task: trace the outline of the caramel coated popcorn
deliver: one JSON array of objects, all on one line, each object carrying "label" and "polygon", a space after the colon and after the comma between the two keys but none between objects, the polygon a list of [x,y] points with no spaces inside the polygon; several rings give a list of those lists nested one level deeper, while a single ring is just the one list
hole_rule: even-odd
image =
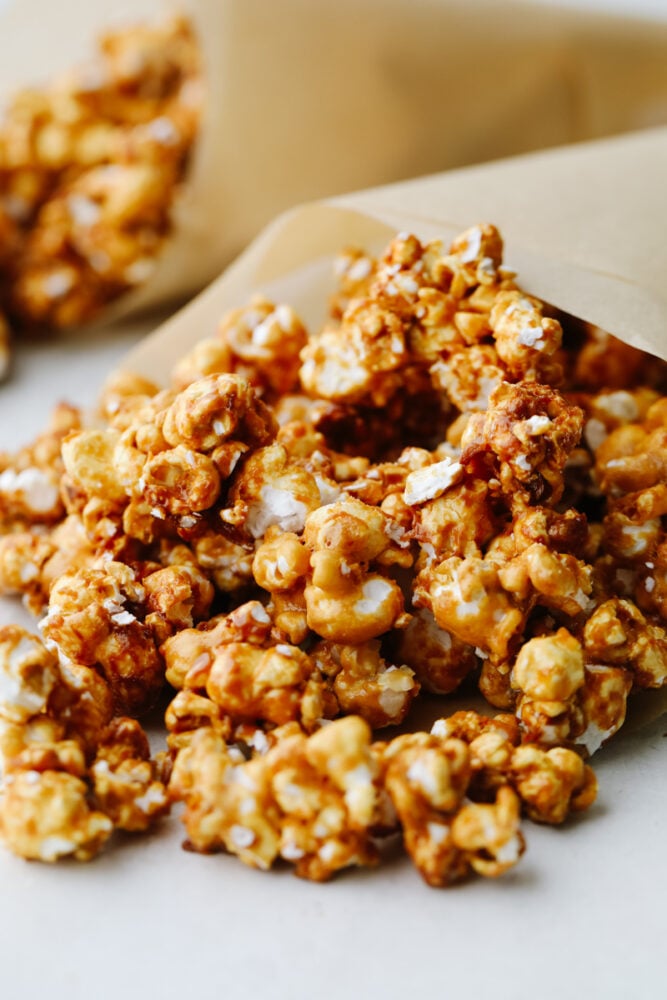
[{"label": "caramel coated popcorn", "polygon": [[[426,883],[443,887],[472,876],[499,877],[519,863],[527,844],[523,819],[561,825],[594,802],[598,782],[587,760],[621,728],[634,690],[654,691],[667,683],[667,518],[665,365],[574,324],[521,290],[502,264],[502,241],[495,227],[483,224],[464,233],[448,247],[400,233],[378,260],[350,248],[339,261],[340,283],[323,330],[310,337],[292,308],[260,298],[232,312],[176,365],[168,388],[125,372],[108,381],[94,423],[61,406],[49,430],[31,446],[1,459],[0,588],[19,595],[39,618],[42,639],[12,626],[0,631],[0,741],[6,777],[0,812],[0,834],[12,851],[29,858],[93,857],[118,830],[144,832],[179,802],[190,848],[204,852],[226,851],[259,870],[290,863],[301,877],[322,882],[345,868],[382,864],[385,844],[399,839]],[[153,758],[138,720],[166,694],[167,750]],[[443,715],[428,732],[411,730],[424,691],[442,700]],[[446,713],[448,696],[476,690],[492,709]]]},{"label": "caramel coated popcorn", "polygon": [[5,108],[0,137],[0,375],[8,368],[10,330],[71,327],[93,319],[107,303],[149,279],[171,227],[172,212],[197,134],[203,99],[199,49],[188,22],[175,16],[161,24],[131,27],[105,34],[99,39],[96,54],[88,63],[61,75],[44,89],[26,89],[15,95]]},{"label": "caramel coated popcorn", "polygon": [[114,717],[113,693],[100,674],[85,665],[59,658],[35,636],[13,625],[0,629],[0,748],[5,773],[0,800],[0,837],[11,850],[25,858],[53,862],[64,856],[86,861],[98,854],[115,829],[131,831],[145,830],[168,810],[167,790],[158,777],[156,763],[151,761],[147,738],[136,719]]}]

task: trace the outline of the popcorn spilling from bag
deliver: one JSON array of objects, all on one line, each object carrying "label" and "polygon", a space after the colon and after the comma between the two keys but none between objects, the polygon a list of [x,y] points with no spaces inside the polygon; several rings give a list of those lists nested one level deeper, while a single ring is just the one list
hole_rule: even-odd
[{"label": "popcorn spilling from bag", "polygon": [[[667,678],[667,365],[555,312],[522,291],[502,264],[502,241],[495,227],[483,224],[465,232],[449,247],[399,233],[378,260],[352,249],[338,260],[338,287],[325,328],[311,337],[291,307],[258,299],[224,317],[216,334],[200,342],[176,366],[170,388],[131,374],[118,374],[106,384],[96,421],[86,425],[75,408],[61,404],[42,437],[0,462],[0,588],[20,595],[38,620],[41,638],[15,626],[0,630],[0,742],[5,774],[0,810],[0,835],[9,848],[26,859],[92,858],[118,830],[143,833],[178,803],[191,849],[228,852],[260,870],[288,862],[301,877],[320,881],[349,866],[378,865],[397,836],[426,882],[441,887],[473,874],[497,877],[518,863],[526,847],[522,819],[559,825],[594,802],[597,782],[587,760],[622,727],[632,692],[662,688]],[[152,756],[139,720],[168,693],[166,750]],[[411,711],[425,693],[441,700],[441,717],[429,731],[411,732]],[[447,695],[482,693],[489,710],[447,713]]]}]

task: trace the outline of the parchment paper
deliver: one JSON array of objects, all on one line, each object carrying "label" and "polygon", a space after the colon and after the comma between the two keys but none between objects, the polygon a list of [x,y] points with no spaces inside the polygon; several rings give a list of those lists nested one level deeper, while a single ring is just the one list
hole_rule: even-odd
[{"label": "parchment paper", "polygon": [[202,287],[279,212],[308,200],[561,143],[667,122],[667,20],[655,22],[536,6],[519,0],[258,0],[60,0],[17,0],[0,19],[0,40],[5,38],[0,63],[0,95],[32,81],[40,81],[90,52],[95,33],[111,24],[134,21],[177,6],[192,14],[203,47],[209,96],[201,137],[175,218],[175,232],[152,279],[142,289],[125,296],[109,316],[150,307],[161,301],[181,299]]},{"label": "parchment paper", "polygon": [[[442,236],[447,239],[476,222],[489,221],[499,226],[505,239],[505,262],[518,271],[521,286],[561,309],[597,325],[633,345],[667,360],[667,127],[613,139],[570,146],[339,197],[328,202],[309,204],[291,211],[274,221],[221,277],[127,356],[126,366],[159,380],[166,378],[171,366],[196,340],[211,333],[224,310],[290,277],[307,321],[318,321],[314,301],[323,302],[330,279],[327,263],[345,244],[377,249],[398,230],[407,229],[422,237]],[[301,271],[315,268],[319,260],[318,280],[298,281]]]}]

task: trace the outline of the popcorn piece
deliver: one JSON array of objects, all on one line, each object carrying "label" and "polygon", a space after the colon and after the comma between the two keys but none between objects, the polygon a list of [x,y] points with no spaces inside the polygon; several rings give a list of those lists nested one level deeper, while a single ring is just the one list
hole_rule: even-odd
[{"label": "popcorn piece", "polygon": [[176,758],[169,785],[170,799],[186,804],[182,818],[190,843],[195,850],[206,852],[223,849],[238,855],[245,864],[267,870],[279,853],[279,813],[271,795],[270,776],[264,757],[239,764],[234,760],[223,739],[210,728],[205,727],[194,732],[189,745],[180,750]]},{"label": "popcorn piece", "polygon": [[481,875],[497,876],[517,862],[524,848],[524,843],[518,828],[519,812],[515,794],[507,787],[500,789],[495,806],[463,805],[471,774],[470,754],[466,744],[455,738],[439,739],[424,733],[393,740],[386,750],[386,785],[402,825],[406,849],[426,882],[433,886],[445,886],[461,878],[472,868]]},{"label": "popcorn piece", "polygon": [[400,386],[400,369],[407,364],[408,358],[404,325],[394,312],[369,299],[351,303],[343,316],[340,328],[325,328],[323,332],[312,337],[301,353],[300,381],[305,391],[313,396],[334,401],[353,403],[369,400],[374,406],[383,406]]},{"label": "popcorn piece", "polygon": [[177,633],[166,641],[162,649],[166,665],[166,680],[177,689],[184,689],[191,669],[195,677],[194,686],[205,686],[207,676],[217,650],[227,643],[234,642],[248,643],[261,647],[268,643],[272,627],[271,617],[259,601],[251,601],[239,606],[227,616],[211,621],[205,626],[195,629],[187,629]]},{"label": "popcorn piece", "polygon": [[559,825],[566,819],[570,811],[580,811],[589,807],[596,797],[597,783],[592,771],[577,754],[567,748],[555,747],[546,751],[530,744],[525,744],[517,748],[513,756],[511,768],[514,785],[526,808],[528,816],[535,821]]},{"label": "popcorn piece", "polygon": [[526,642],[519,651],[512,675],[512,683],[528,697],[534,700],[557,702],[567,702],[584,683],[583,653],[580,644],[562,627],[552,636],[537,637]]},{"label": "popcorn piece", "polygon": [[561,347],[562,330],[558,320],[544,317],[542,304],[518,291],[503,291],[498,294],[490,314],[490,323],[494,336],[496,350],[512,379],[519,378],[526,380],[552,384],[559,380],[560,370],[553,358]]},{"label": "popcorn piece", "polygon": [[255,298],[247,309],[231,311],[222,322],[217,335],[227,344],[232,356],[235,370],[255,384],[265,387],[275,393],[282,394],[293,390],[298,383],[299,354],[307,341],[307,333],[293,309],[285,304],[276,305],[262,298]]},{"label": "popcorn piece", "polygon": [[95,800],[99,809],[111,819],[115,828],[131,832],[144,831],[169,811],[169,803],[166,788],[156,777],[156,766],[151,760],[147,739],[140,726],[134,719],[116,718],[102,734],[96,758],[91,768]]},{"label": "popcorn piece", "polygon": [[48,770],[43,772],[28,770],[6,778],[0,808],[0,836],[7,847],[14,853],[24,858],[52,862],[62,857],[72,856],[78,860],[89,860],[97,854],[111,834],[113,827],[112,821],[102,813],[91,809],[88,804],[86,784],[79,778],[65,772]]},{"label": "popcorn piece", "polygon": [[294,532],[287,531],[281,532],[276,524],[268,529],[263,542],[256,551],[252,566],[252,573],[258,585],[270,592],[292,590],[307,575],[309,567],[309,556],[308,551]]},{"label": "popcorn piece", "polygon": [[333,319],[340,319],[351,300],[362,298],[366,297],[370,289],[370,285],[376,269],[376,263],[374,259],[359,248],[348,248],[339,254],[334,263],[334,270],[337,281],[337,290],[330,303],[330,313]]},{"label": "popcorn piece", "polygon": [[377,813],[378,791],[375,781],[375,764],[370,751],[370,730],[361,720],[351,717],[331,724],[309,738],[297,733],[280,738],[268,752],[243,764],[234,763],[224,742],[209,729],[198,730],[189,746],[178,753],[170,785],[172,796],[186,805],[183,819],[191,842],[198,851],[224,848],[251,866],[267,869],[279,855],[296,864],[297,875],[321,882],[348,865],[375,864],[378,858],[369,835]]},{"label": "popcorn piece", "polygon": [[405,662],[414,672],[421,685],[424,689],[437,694],[448,694],[455,690],[466,676],[477,666],[477,660],[473,648],[436,624],[433,614],[427,608],[421,608],[413,616],[406,629],[398,633],[397,650],[398,659]]},{"label": "popcorn piece", "polygon": [[168,732],[167,742],[171,752],[176,752],[188,744],[193,733],[202,728],[210,728],[226,740],[232,735],[232,724],[229,716],[210,698],[190,690],[178,691],[165,712],[165,725]]},{"label": "popcorn piece", "polygon": [[104,563],[104,568],[92,568],[62,575],[52,589],[48,613],[42,623],[42,631],[47,645],[53,644],[59,655],[65,659],[96,668],[102,673],[112,689],[117,709],[122,712],[137,713],[145,709],[154,701],[163,684],[163,670],[149,626],[138,619],[131,609],[144,601],[145,592],[130,567],[112,561]]},{"label": "popcorn piece", "polygon": [[488,412],[472,416],[463,435],[461,463],[491,460],[494,474],[500,481],[504,493],[510,496],[515,494],[530,503],[543,502],[555,505],[562,494],[563,486],[562,472],[569,454],[578,442],[582,431],[583,415],[580,409],[567,403],[559,393],[549,387],[525,382],[516,385],[502,384],[491,394]]},{"label": "popcorn piece", "polygon": [[663,685],[667,677],[667,634],[661,626],[650,624],[633,603],[627,600],[613,599],[602,603],[587,621],[584,630],[584,648],[591,661],[625,667],[631,670],[634,684],[640,687],[657,688]]},{"label": "popcorn piece", "polygon": [[590,605],[589,596],[592,589],[591,568],[568,553],[553,553],[542,543],[533,543],[498,570],[498,578],[504,588],[523,602],[534,593],[536,602],[546,607],[573,617],[580,615],[588,610]]},{"label": "popcorn piece", "polygon": [[576,693],[584,683],[583,651],[579,642],[562,627],[554,635],[533,638],[523,645],[518,654],[511,677],[512,686],[520,691],[516,712],[521,724],[525,741],[549,745],[568,742],[571,734],[572,724],[570,713]]},{"label": "popcorn piece", "polygon": [[50,472],[34,467],[28,467],[17,472],[9,467],[0,473],[0,502],[3,507],[9,507],[28,520],[47,521],[57,519],[62,511],[56,478]]},{"label": "popcorn piece", "polygon": [[395,582],[375,572],[366,573],[363,567],[369,562],[385,558],[394,546],[385,530],[386,516],[380,511],[351,498],[343,502],[320,508],[308,517],[303,538],[311,552],[312,577],[304,592],[309,627],[325,639],[355,645],[361,644],[404,622],[403,596]]},{"label": "popcorn piece", "polygon": [[87,495],[103,497],[105,500],[122,504],[126,499],[125,489],[117,474],[114,461],[114,451],[119,439],[118,434],[108,430],[83,430],[72,435],[63,442],[62,453],[65,470],[77,487],[84,491]]},{"label": "popcorn piece", "polygon": [[488,344],[476,344],[456,352],[446,363],[438,362],[431,367],[431,374],[437,387],[445,391],[453,404],[463,412],[482,412],[488,409],[492,393],[503,383],[505,375],[495,348]]},{"label": "popcorn piece", "polygon": [[358,646],[341,645],[325,641],[316,645],[311,652],[311,656],[320,669],[333,683],[333,691],[343,714],[360,716],[375,728],[402,723],[419,691],[419,685],[410,667],[388,665],[380,654],[380,642],[374,641]]},{"label": "popcorn piece", "polygon": [[193,545],[196,562],[221,592],[235,593],[253,582],[253,553],[243,546],[235,543],[215,531],[205,532],[195,539]]},{"label": "popcorn piece", "polygon": [[45,710],[51,692],[60,679],[57,663],[53,655],[46,650],[39,639],[18,626],[6,626],[0,630],[0,715],[11,722],[24,723],[34,716]]},{"label": "popcorn piece", "polygon": [[590,757],[617,732],[625,721],[627,698],[632,686],[632,677],[631,672],[622,668],[602,665],[586,665],[585,670],[585,678],[583,687],[579,689],[577,701],[582,717],[582,731],[577,733],[574,740]]},{"label": "popcorn piece", "polygon": [[300,466],[290,462],[286,450],[280,445],[276,444],[260,450],[251,456],[235,479],[229,494],[231,507],[221,512],[222,521],[233,526],[244,536],[260,540],[270,527],[275,525],[283,531],[299,533],[303,530],[306,517],[320,506],[320,494],[315,477]]},{"label": "popcorn piece", "polygon": [[79,743],[88,758],[95,753],[105,728],[111,721],[114,709],[114,700],[112,688],[96,670],[79,664],[69,663],[60,663],[61,683],[54,691],[48,709],[51,714],[65,727],[65,732],[69,738],[74,739]]},{"label": "popcorn piece", "polygon": [[206,691],[211,700],[236,721],[264,720],[278,726],[294,720],[300,721],[306,729],[312,729],[318,720],[335,714],[335,705],[327,694],[324,684],[310,657],[297,647],[281,643],[263,650],[249,643],[236,643],[232,642],[219,647],[211,665],[206,684]]},{"label": "popcorn piece", "polygon": [[512,640],[522,632],[525,622],[526,612],[501,585],[497,563],[475,557],[465,559],[450,557],[432,568],[425,569],[419,576],[415,593],[419,603],[431,609],[438,625],[454,635],[463,643],[479,647],[501,658],[506,657]]},{"label": "popcorn piece", "polygon": [[180,392],[165,413],[162,431],[167,442],[174,447],[182,446],[195,451],[210,451],[227,439],[233,438],[253,446],[261,446],[271,440],[275,432],[275,424],[271,415],[247,381],[235,375],[222,374],[206,376],[192,383]]},{"label": "popcorn piece", "polygon": [[628,493],[642,491],[663,483],[667,474],[667,450],[664,439],[664,431],[667,424],[667,415],[663,412],[662,399],[650,407],[642,424],[625,424],[613,431],[600,445],[596,452],[596,473],[603,493],[618,492]]},{"label": "popcorn piece", "polygon": [[[195,558],[187,547],[180,545],[173,548],[168,557],[168,565],[144,577],[143,584],[145,590],[147,610],[160,616],[164,623],[162,634],[183,628],[189,628],[197,621],[206,617],[214,596],[214,588],[206,576],[201,572]],[[155,631],[157,622],[150,620]]]},{"label": "popcorn piece", "polygon": [[483,546],[491,540],[499,527],[499,520],[493,504],[489,486],[484,482],[476,479],[469,482],[464,481],[447,490],[443,495],[421,505],[415,512],[414,536],[420,543],[424,553],[443,557],[477,555]]},{"label": "popcorn piece", "polygon": [[498,789],[495,803],[489,804],[472,803],[463,806],[452,821],[451,837],[454,847],[462,852],[467,862],[476,873],[488,877],[498,877],[515,865],[525,850],[525,841],[519,829],[520,800],[511,788],[503,786]]}]

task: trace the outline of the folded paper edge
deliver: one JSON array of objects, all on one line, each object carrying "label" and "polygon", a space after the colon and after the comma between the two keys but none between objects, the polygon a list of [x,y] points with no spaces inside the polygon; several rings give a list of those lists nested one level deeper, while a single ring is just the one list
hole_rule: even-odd
[{"label": "folded paper edge", "polygon": [[[398,230],[411,230],[423,239],[441,236],[451,240],[460,230],[459,226],[439,220],[415,217],[375,207],[370,213],[327,202],[311,202],[283,213],[263,231],[223,274],[123,358],[119,368],[149,374],[154,371],[157,358],[161,368],[174,363],[194,342],[213,330],[213,325],[225,310],[242,304],[251,293],[320,257],[335,254],[347,245],[356,244],[377,251]],[[506,248],[507,264],[516,269],[521,287],[568,313],[597,326],[634,346],[666,359],[667,304],[659,300],[648,290],[619,276],[602,273],[563,261],[547,258],[512,242]],[[195,331],[194,337],[187,336],[190,328]]]}]

